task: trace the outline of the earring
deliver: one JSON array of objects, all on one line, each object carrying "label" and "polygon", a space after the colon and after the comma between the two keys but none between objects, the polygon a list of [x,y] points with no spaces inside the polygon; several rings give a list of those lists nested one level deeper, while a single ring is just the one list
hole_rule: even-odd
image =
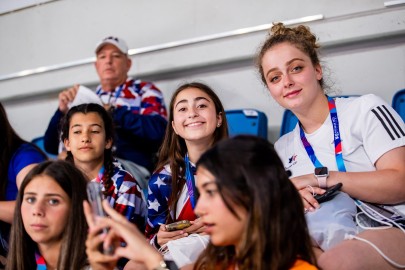
[{"label": "earring", "polygon": [[221,123],[219,123],[218,122],[217,127],[220,127],[221,125]]}]

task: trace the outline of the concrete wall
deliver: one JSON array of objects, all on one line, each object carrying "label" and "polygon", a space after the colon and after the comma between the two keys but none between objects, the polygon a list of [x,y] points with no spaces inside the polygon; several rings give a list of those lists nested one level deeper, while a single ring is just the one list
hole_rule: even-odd
[{"label": "concrete wall", "polygon": [[[0,16],[1,55],[0,68],[0,78],[23,71],[75,62],[93,57],[95,44],[105,36],[114,35],[125,38],[130,48],[141,48],[202,37],[249,27],[300,18],[321,13],[325,19],[307,23],[318,36],[324,47],[322,55],[335,90],[342,94],[355,94],[374,93],[380,95],[389,103],[395,91],[405,87],[405,6],[386,8],[381,0],[350,1],[346,0],[337,1],[327,0],[322,1],[304,0],[277,1],[261,0],[250,1],[240,0],[205,1],[187,0],[166,1],[162,0],[64,0],[49,3],[6,14]],[[265,112],[269,120],[269,140],[274,141],[277,137],[283,111],[272,99],[260,81],[253,66],[254,55],[261,42],[266,38],[266,30],[146,53],[132,56],[133,66],[129,75],[153,81],[163,91],[167,104],[176,87],[184,81],[199,80],[212,86],[220,96],[226,109],[243,108],[256,108]],[[0,80],[0,100],[5,106],[13,125],[21,136],[29,140],[43,134],[49,120],[57,106],[57,93],[77,82],[93,88],[97,85],[97,77],[92,62],[86,64],[33,75]]]}]

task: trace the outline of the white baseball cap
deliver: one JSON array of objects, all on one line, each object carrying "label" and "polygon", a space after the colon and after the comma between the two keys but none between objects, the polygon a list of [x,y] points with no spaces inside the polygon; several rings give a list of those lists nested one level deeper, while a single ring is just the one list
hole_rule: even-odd
[{"label": "white baseball cap", "polygon": [[107,44],[111,44],[117,47],[122,53],[127,54],[128,54],[128,47],[125,41],[124,40],[117,37],[111,36],[109,36],[100,41],[97,45],[97,46],[95,50],[96,55],[97,53],[103,46]]}]

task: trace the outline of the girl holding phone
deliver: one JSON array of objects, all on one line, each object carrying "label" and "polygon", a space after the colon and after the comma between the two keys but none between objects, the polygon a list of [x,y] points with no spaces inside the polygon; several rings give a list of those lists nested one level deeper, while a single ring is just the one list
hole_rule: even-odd
[{"label": "girl holding phone", "polygon": [[[312,190],[322,194],[323,190],[341,182],[343,192],[356,199],[378,204],[397,205],[405,202],[405,125],[399,115],[382,99],[372,94],[350,98],[333,98],[325,94],[325,83],[323,71],[318,54],[319,45],[316,37],[307,26],[301,25],[290,28],[278,23],[271,28],[271,33],[260,49],[257,61],[258,68],[263,82],[276,102],[296,115],[299,121],[293,131],[284,135],[275,143],[275,147],[286,169],[292,172],[291,180],[300,192],[306,210],[313,213],[323,209],[315,199]],[[399,228],[363,230],[364,226],[357,231],[344,236],[339,243],[327,250],[318,250],[319,265],[325,269],[397,269],[399,263],[405,266],[405,235]],[[343,208],[338,205],[340,201],[335,198],[328,203],[337,206],[336,214]],[[329,228],[328,220],[326,216],[323,220],[325,231]]]},{"label": "girl holding phone", "polygon": [[[300,270],[313,270],[317,269],[304,214],[302,200],[297,190],[289,180],[282,163],[273,147],[267,140],[253,136],[242,135],[220,142],[204,153],[197,163],[197,187],[200,194],[195,210],[205,228],[205,232],[210,235],[210,242],[193,267],[186,269],[207,270],[227,269],[232,270],[277,270],[281,269]],[[99,244],[104,240],[104,245],[109,245],[122,237],[127,244],[125,247],[117,247],[113,256],[123,256],[142,264],[147,269],[177,269],[170,262],[164,261],[161,255],[155,250],[147,245],[139,231],[105,204],[104,206],[111,219],[102,219],[98,225],[89,230],[90,235],[105,227],[111,228],[108,236],[103,239],[90,237],[86,244],[89,249]],[[86,206],[86,217],[90,216],[89,207]],[[101,255],[99,259],[107,259],[108,255]]]},{"label": "girl holding phone", "polygon": [[[188,236],[191,233],[201,233],[203,230],[202,226],[194,212],[197,197],[195,183],[197,178],[195,165],[201,154],[222,139],[228,137],[228,128],[224,108],[219,98],[209,86],[196,82],[182,84],[173,94],[170,104],[169,126],[166,131],[165,137],[159,153],[157,168],[149,182],[148,207],[148,214],[146,230],[146,235],[157,249],[169,241]],[[193,224],[185,229],[173,231],[167,231],[165,224],[187,219]]]}]

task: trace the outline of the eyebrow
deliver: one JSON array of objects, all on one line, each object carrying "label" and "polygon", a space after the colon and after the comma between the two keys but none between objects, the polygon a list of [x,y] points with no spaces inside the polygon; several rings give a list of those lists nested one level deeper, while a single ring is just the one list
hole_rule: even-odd
[{"label": "eyebrow", "polygon": [[[204,97],[196,97],[194,100],[194,101],[205,100],[208,102],[212,102],[210,100]],[[180,103],[184,103],[187,102],[187,99],[183,99],[183,100],[178,101],[175,106],[176,108]]]},{"label": "eyebrow", "polygon": [[[46,193],[44,197],[52,197],[56,196],[62,198],[63,198],[61,194],[55,193]],[[24,192],[24,196],[29,195],[39,195],[35,192]]]},{"label": "eyebrow", "polygon": [[[287,61],[285,66],[289,66],[292,62],[299,60],[297,61],[305,61],[301,58],[294,58],[292,59],[288,61]],[[266,74],[267,77],[269,73],[274,72],[272,71],[279,69],[277,68],[273,68],[269,70]]]},{"label": "eyebrow", "polygon": [[211,184],[216,184],[216,181],[215,180],[211,180],[211,181],[206,182],[203,184],[202,184],[201,188],[204,188]]},{"label": "eyebrow", "polygon": [[[71,128],[80,127],[82,127],[82,124],[76,124],[72,126],[71,127]],[[90,127],[96,126],[101,128],[103,127],[99,124],[91,124]]]}]

